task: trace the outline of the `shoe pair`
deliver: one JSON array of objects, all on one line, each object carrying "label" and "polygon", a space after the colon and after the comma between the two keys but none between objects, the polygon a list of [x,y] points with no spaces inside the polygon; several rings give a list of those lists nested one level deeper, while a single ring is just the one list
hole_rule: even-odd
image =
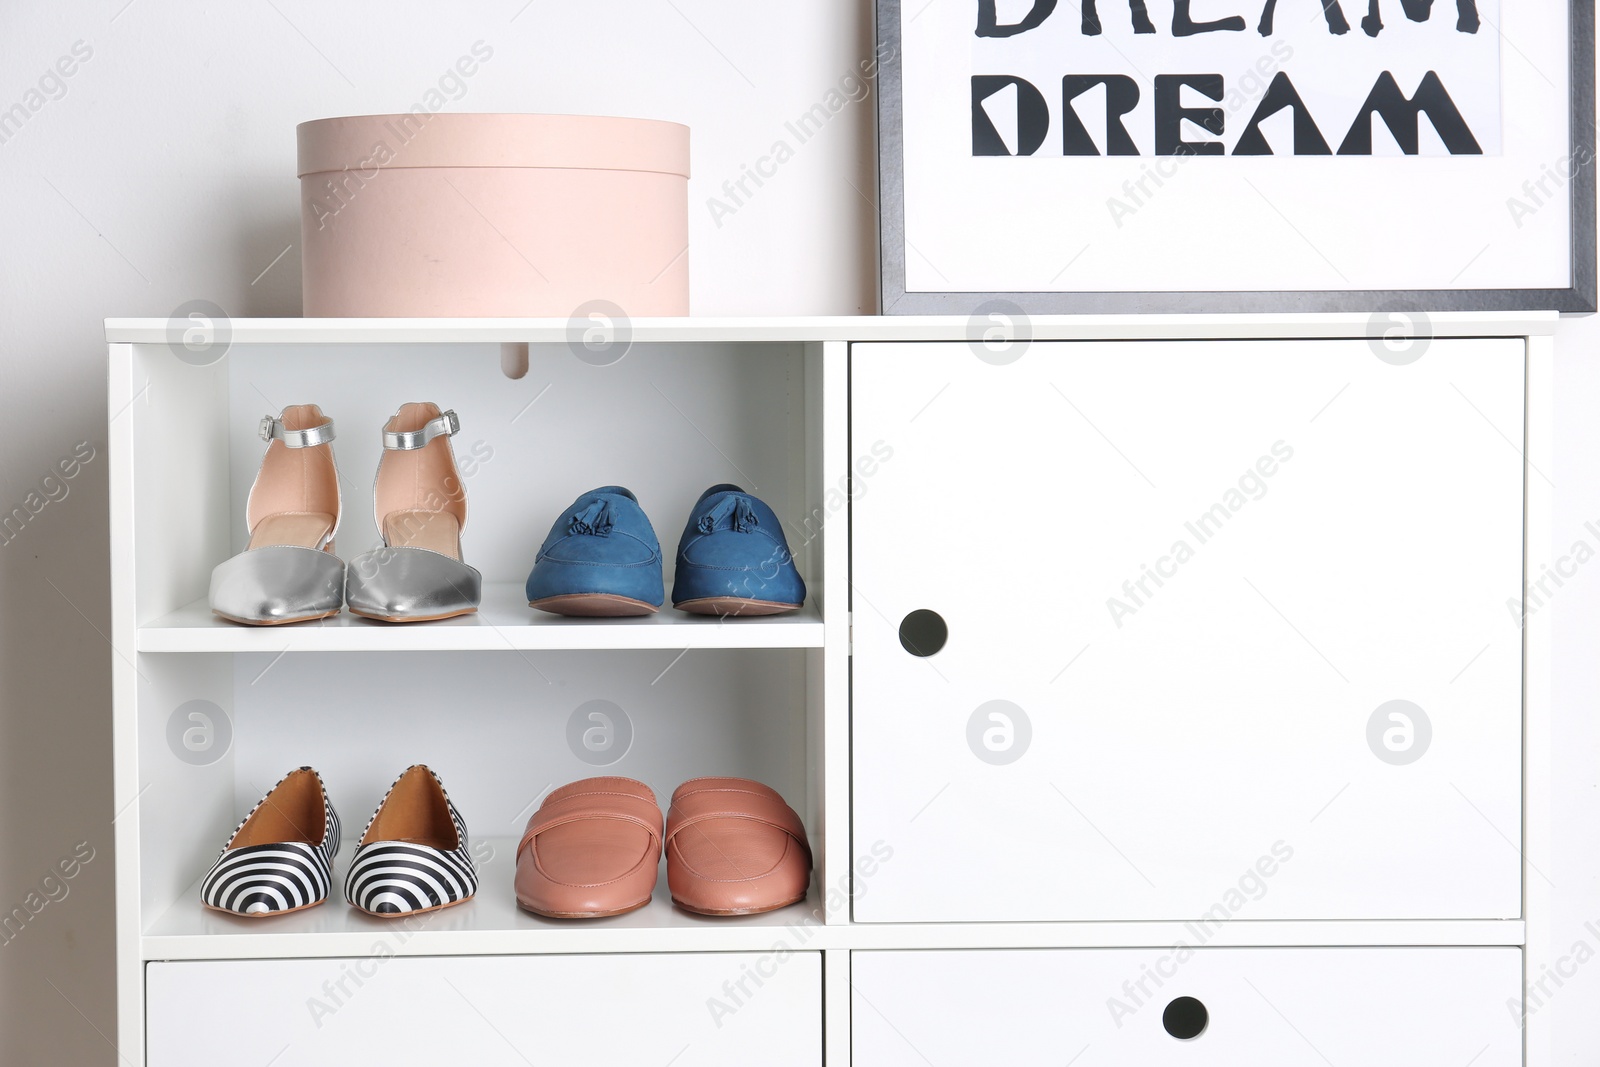
[{"label": "shoe pair", "polygon": [[[571,616],[630,616],[654,613],[663,602],[662,552],[654,530],[633,492],[618,486],[605,486],[581,495],[557,520],[540,549],[525,589],[531,607]],[[709,487],[695,504],[678,547],[672,605],[689,613],[712,615],[769,615],[798,610],[807,593],[775,513],[763,502],[729,483]]]},{"label": "shoe pair", "polygon": [[382,432],[384,450],[374,486],[375,514],[383,545],[351,559],[348,567],[335,554],[334,540],[341,518],[342,500],[332,446],[335,425],[315,404],[295,405],[261,421],[260,435],[268,444],[249,496],[246,518],[250,539],[245,551],[215,567],[209,588],[212,611],[231,622],[269,626],[336,616],[346,602],[353,613],[390,622],[427,621],[476,611],[481,599],[481,575],[462,561],[460,537],[466,521],[466,497],[449,439],[460,430],[457,416],[430,403],[408,403],[389,419]]},{"label": "shoe pair", "polygon": [[515,893],[520,908],[552,918],[588,918],[622,914],[646,905],[652,898],[662,851],[667,853],[668,885],[674,902],[689,912],[717,916],[757,914],[804,900],[810,884],[811,854],[802,821],[775,790],[748,779],[716,777],[692,779],[675,790],[665,825],[653,792],[645,784],[626,777],[597,777],[574,782],[553,791],[531,818],[517,850]]},{"label": "shoe pair", "polygon": [[[252,918],[286,914],[324,903],[332,891],[332,862],[340,843],[340,824],[318,772],[302,766],[279,781],[242,821],[201,883],[202,902],[209,908]],[[359,910],[384,918],[432,911],[469,900],[477,890],[478,876],[469,852],[466,827],[435,772],[420,763],[404,771],[381,800],[360,839],[344,883],[345,898]]]}]

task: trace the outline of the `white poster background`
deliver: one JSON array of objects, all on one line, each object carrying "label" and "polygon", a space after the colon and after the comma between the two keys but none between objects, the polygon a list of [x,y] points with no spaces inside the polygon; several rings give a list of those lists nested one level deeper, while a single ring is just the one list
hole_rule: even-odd
[{"label": "white poster background", "polygon": [[[977,0],[906,0],[901,16],[907,291],[913,292],[1230,291],[1473,288],[1561,288],[1569,285],[1568,110],[1566,12],[1560,0],[1531,0],[1502,9],[1496,0],[1479,0],[1483,24],[1476,36],[1457,32],[1453,0],[1437,0],[1429,23],[1410,23],[1397,0],[1383,0],[1384,31],[1374,40],[1360,30],[1366,2],[1344,0],[1351,33],[1329,35],[1319,0],[1280,0],[1273,37],[1255,32],[1263,0],[1194,0],[1196,21],[1242,15],[1248,29],[1172,38],[1172,0],[1149,0],[1157,35],[1134,35],[1126,0],[1100,0],[1101,37],[1082,37],[1077,4],[1067,0],[1038,28],[1005,40],[975,37]],[[1388,69],[1409,97],[1430,68],[1438,73],[1486,154],[1449,157],[1425,116],[1419,120],[1421,155],[1404,157],[1380,118],[1373,120],[1373,156],[1153,156],[1154,77],[1159,74],[1223,74],[1226,130],[1220,139],[1231,151],[1276,70],[1287,71],[1335,153],[1380,71]],[[1061,156],[1061,77],[1068,74],[1129,73],[1141,86],[1141,104],[1123,120],[1142,156]],[[1036,155],[973,157],[970,102],[972,74],[1016,74],[1037,86],[1050,110],[1050,129]],[[1078,97],[1076,109],[1097,144],[1104,150],[1103,89]],[[1275,152],[1292,151],[1291,116],[1286,110],[1262,126]],[[988,103],[1003,138],[1016,137],[1004,116],[1015,95],[1008,89]],[[1001,23],[1021,18],[1028,3],[1001,2]],[[1184,107],[1220,106],[1186,89]],[[1185,141],[1216,139],[1186,121]]]},{"label": "white poster background", "polygon": [[[1405,96],[1411,96],[1429,71],[1437,72],[1484,154],[1499,155],[1500,67],[1499,0],[1477,0],[1482,23],[1476,34],[1457,31],[1454,0],[1435,0],[1430,20],[1416,24],[1405,17],[1398,0],[1386,0],[1383,29],[1372,39],[1358,25],[1367,8],[1366,0],[1341,0],[1352,29],[1341,36],[1329,32],[1320,0],[1279,0],[1272,36],[1262,38],[1256,28],[1265,0],[1196,0],[1194,20],[1241,14],[1246,20],[1246,31],[1212,31],[1181,38],[1171,35],[1170,0],[1149,5],[1157,34],[1133,34],[1127,0],[1099,0],[1102,35],[1088,38],[1080,32],[1080,10],[1075,0],[1059,0],[1054,12],[1035,28],[1003,39],[970,35],[972,75],[1016,75],[1039,89],[1051,111],[1051,130],[1033,156],[1062,155],[1062,74],[1122,74],[1140,84],[1140,101],[1122,121],[1143,155],[1154,154],[1155,76],[1182,74],[1222,74],[1226,131],[1220,138],[1191,123],[1184,127],[1184,141],[1222,143],[1230,154],[1276,72],[1287,74],[1335,154],[1381,72],[1392,72]],[[1104,88],[1080,96],[1074,108],[1103,153],[1105,120]],[[998,0],[999,23],[1019,22],[1032,6],[1032,0]],[[985,107],[998,122],[1015,122],[1015,89]],[[1400,155],[1381,118],[1375,119],[1374,154]],[[1267,138],[1275,153],[1293,154],[1288,112],[1279,114],[1283,136]],[[1448,155],[1424,117],[1421,155]],[[1196,91],[1184,91],[1180,104],[1192,108],[1220,106]]]}]

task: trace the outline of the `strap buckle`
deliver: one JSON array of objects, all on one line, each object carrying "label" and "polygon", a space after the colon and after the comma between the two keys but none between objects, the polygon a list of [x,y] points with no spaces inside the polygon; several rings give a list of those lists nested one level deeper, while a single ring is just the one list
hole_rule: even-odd
[{"label": "strap buckle", "polygon": [[453,436],[460,432],[460,421],[454,409],[444,412],[438,417],[427,422],[421,429],[412,431],[383,431],[383,444],[386,449],[399,450],[416,450],[426,447],[431,441],[440,436]]}]

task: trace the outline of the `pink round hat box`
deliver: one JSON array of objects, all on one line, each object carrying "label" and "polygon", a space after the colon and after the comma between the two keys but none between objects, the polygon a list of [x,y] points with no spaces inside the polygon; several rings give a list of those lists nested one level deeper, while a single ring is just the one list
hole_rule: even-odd
[{"label": "pink round hat box", "polygon": [[303,306],[308,317],[567,317],[594,300],[610,301],[631,317],[688,314],[688,222],[689,130],[676,123],[628,118],[519,114],[412,114],[329,118],[298,125],[298,167],[302,196]]}]

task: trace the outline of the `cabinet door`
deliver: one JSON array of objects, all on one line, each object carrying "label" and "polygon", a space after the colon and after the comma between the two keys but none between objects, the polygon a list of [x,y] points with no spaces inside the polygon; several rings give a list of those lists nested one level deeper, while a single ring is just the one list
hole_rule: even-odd
[{"label": "cabinet door", "polygon": [[[670,1064],[815,1067],[821,1063],[821,970],[819,953],[464,957],[402,957],[166,962],[146,966],[149,1067],[260,1067],[268,1062],[326,1067],[366,1064]],[[393,951],[405,931],[386,936],[374,927],[374,952]]]},{"label": "cabinet door", "polygon": [[1137,949],[852,953],[852,1059],[855,1067],[927,1067],[928,1063],[1104,1067],[1240,1067],[1245,1064],[1284,1067],[1461,1065],[1515,1067],[1523,1062],[1521,1028],[1506,1004],[1518,1004],[1522,952],[1514,948],[1199,949]]},{"label": "cabinet door", "polygon": [[1505,918],[1520,915],[1521,636],[1525,344],[1516,340],[1436,340],[1411,364],[1384,362],[1365,341],[1034,343],[1011,364],[986,363],[965,343],[855,345],[852,354],[852,454],[874,459],[857,467],[852,506],[853,838],[859,879],[854,917],[863,921],[1275,918]]}]

